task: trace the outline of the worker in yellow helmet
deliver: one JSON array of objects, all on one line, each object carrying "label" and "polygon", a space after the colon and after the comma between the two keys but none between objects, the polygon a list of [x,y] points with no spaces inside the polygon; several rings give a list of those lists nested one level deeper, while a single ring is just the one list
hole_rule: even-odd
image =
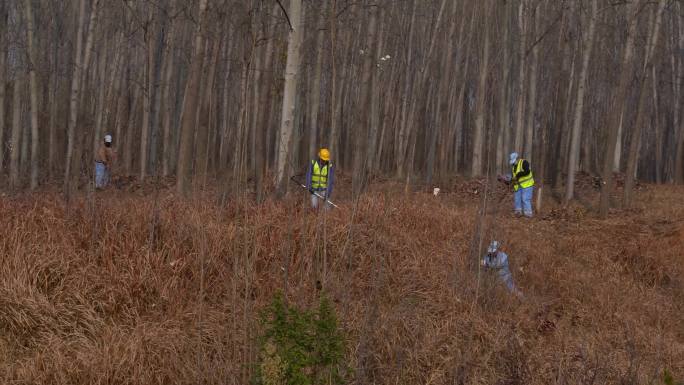
[{"label": "worker in yellow helmet", "polygon": [[[330,197],[332,192],[334,180],[334,168],[330,160],[330,151],[326,148],[321,148],[318,154],[318,158],[311,161],[310,165],[307,169],[306,182],[306,187],[311,194],[311,202],[312,208],[317,209],[322,201],[327,201]],[[326,209],[330,207],[329,203],[325,205]]]}]

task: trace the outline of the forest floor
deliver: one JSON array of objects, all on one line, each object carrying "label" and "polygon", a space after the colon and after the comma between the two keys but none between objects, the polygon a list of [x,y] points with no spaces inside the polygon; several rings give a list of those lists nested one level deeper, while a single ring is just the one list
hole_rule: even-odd
[{"label": "forest floor", "polygon": [[[127,184],[118,189],[73,198],[67,211],[59,194],[50,191],[0,196],[0,383],[13,384],[248,384],[258,358],[259,313],[279,290],[296,306],[309,307],[323,294],[333,300],[347,344],[348,380],[379,384],[662,384],[666,372],[684,381],[684,187],[640,185],[632,208],[611,210],[607,219],[599,219],[592,208],[599,197],[591,179],[584,177],[578,180],[579,201],[565,208],[545,197],[543,211],[533,219],[517,219],[510,213],[511,195],[502,185],[490,190],[485,219],[478,215],[486,185],[481,181],[446,184],[435,197],[431,188],[407,191],[401,183],[380,182],[354,203],[343,187],[338,195],[340,209],[316,213],[307,208],[304,194],[255,206],[248,196],[233,196],[220,206],[213,192],[199,193],[191,200],[178,199],[169,187]],[[478,259],[489,241],[496,238],[509,256],[513,278],[525,297],[510,296],[496,278],[479,269]]]}]

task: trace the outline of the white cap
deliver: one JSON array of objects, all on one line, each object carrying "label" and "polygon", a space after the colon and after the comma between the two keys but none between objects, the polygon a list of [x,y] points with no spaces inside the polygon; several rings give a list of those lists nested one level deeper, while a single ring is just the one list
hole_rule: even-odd
[{"label": "white cap", "polygon": [[513,165],[517,162],[519,155],[517,152],[514,152],[510,154],[509,164],[512,165]]},{"label": "white cap", "polygon": [[499,245],[498,241],[494,240],[490,243],[490,244],[488,248],[488,253],[494,253],[498,251]]},{"label": "white cap", "polygon": [[105,143],[112,143],[112,136],[108,134],[106,135],[105,135],[104,139]]}]

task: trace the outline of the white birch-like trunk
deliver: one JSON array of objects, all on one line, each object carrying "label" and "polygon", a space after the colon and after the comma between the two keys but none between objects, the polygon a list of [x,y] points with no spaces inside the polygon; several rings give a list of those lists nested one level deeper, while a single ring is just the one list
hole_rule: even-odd
[{"label": "white birch-like trunk", "polygon": [[304,24],[303,19],[304,9],[302,5],[302,0],[291,0],[290,4],[289,15],[293,28],[289,33],[288,42],[287,62],[284,75],[285,81],[283,101],[281,114],[280,133],[279,131],[280,139],[277,160],[276,181],[276,185],[278,189],[278,195],[283,196],[286,190],[287,172],[288,169],[287,164],[290,158],[290,151],[295,113],[295,103],[300,66],[300,54],[303,37]]}]

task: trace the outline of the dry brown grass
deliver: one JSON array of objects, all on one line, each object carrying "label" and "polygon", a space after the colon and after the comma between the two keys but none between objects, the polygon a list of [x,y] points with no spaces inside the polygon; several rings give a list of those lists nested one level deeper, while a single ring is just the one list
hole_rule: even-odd
[{"label": "dry brown grass", "polygon": [[76,202],[67,214],[58,196],[48,193],[0,200],[0,382],[16,384],[248,384],[256,353],[257,312],[277,290],[285,290],[290,301],[305,306],[317,300],[317,280],[335,303],[349,342],[349,362],[359,380],[380,384],[655,384],[665,368],[681,379],[684,375],[684,189],[672,187],[651,187],[640,193],[636,209],[614,213],[603,222],[581,207],[549,209],[544,217],[525,222],[509,216],[505,199],[495,222],[485,222],[484,243],[496,236],[511,257],[514,278],[525,294],[525,300],[509,297],[491,276],[478,274],[472,251],[478,194],[445,194],[437,198],[425,193],[370,192],[355,206],[347,200],[343,208],[318,217],[298,201],[268,202],[258,207],[233,201],[221,209],[208,198],[185,202],[163,192],[159,198],[159,219],[154,226],[154,198],[127,193],[98,193],[94,211],[87,198]]}]

